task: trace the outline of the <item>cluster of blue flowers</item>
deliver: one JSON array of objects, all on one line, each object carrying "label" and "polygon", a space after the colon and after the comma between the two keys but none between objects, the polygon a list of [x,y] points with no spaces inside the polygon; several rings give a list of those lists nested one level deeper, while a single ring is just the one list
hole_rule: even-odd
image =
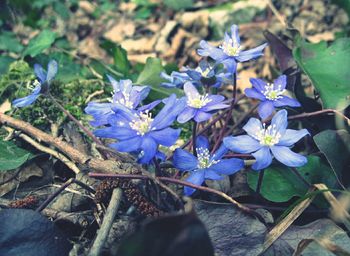
[{"label": "cluster of blue flowers", "polygon": [[[95,136],[114,140],[109,146],[118,151],[132,153],[137,155],[139,164],[148,164],[157,159],[163,161],[165,157],[164,153],[159,150],[160,146],[170,147],[175,144],[180,135],[181,129],[171,128],[176,119],[180,124],[192,121],[198,123],[207,121],[219,110],[230,107],[230,100],[221,95],[215,94],[208,94],[209,88],[219,88],[235,79],[237,71],[237,63],[251,60],[263,55],[263,51],[267,44],[263,44],[250,50],[243,50],[238,33],[238,26],[232,25],[230,34],[226,33],[223,42],[219,47],[215,47],[204,41],[200,42],[199,56],[210,57],[211,61],[202,60],[196,69],[185,67],[178,72],[173,72],[169,75],[164,72],[160,75],[168,81],[161,85],[170,88],[182,88],[186,96],[179,98],[174,94],[165,99],[160,99],[145,105],[143,103],[151,89],[147,86],[134,86],[131,80],[123,80],[117,81],[109,75],[108,78],[113,87],[113,93],[108,103],[90,102],[84,111],[93,117],[91,125],[96,128],[94,132]],[[283,164],[292,167],[298,167],[303,165],[308,161],[305,157],[294,152],[289,149],[300,139],[309,134],[306,129],[298,130],[287,129],[287,110],[281,109],[273,116],[270,124],[265,124],[277,108],[285,106],[294,107],[300,107],[299,102],[285,95],[287,82],[285,75],[281,75],[272,83],[267,83],[260,79],[252,78],[250,81],[253,87],[245,90],[246,96],[260,101],[258,113],[262,121],[256,118],[251,118],[243,128],[247,135],[225,137],[221,146],[214,153],[210,153],[208,139],[202,136],[194,137],[196,147],[193,154],[179,148],[175,150],[173,157],[173,166],[182,172],[189,172],[186,181],[199,186],[207,179],[214,180],[222,179],[224,175],[230,175],[244,168],[244,161],[236,158],[225,158],[226,153],[230,150],[236,153],[251,154],[256,160],[251,169],[261,170],[269,166],[274,158]],[[54,60],[50,62],[46,73],[40,65],[35,65],[35,73],[39,81],[29,96],[14,101],[14,106],[23,107],[32,104],[38,97],[44,86],[48,87],[57,72],[57,64]],[[190,195],[196,190],[185,186],[184,191],[186,195]],[[155,107],[163,105],[155,116],[152,111]]]}]

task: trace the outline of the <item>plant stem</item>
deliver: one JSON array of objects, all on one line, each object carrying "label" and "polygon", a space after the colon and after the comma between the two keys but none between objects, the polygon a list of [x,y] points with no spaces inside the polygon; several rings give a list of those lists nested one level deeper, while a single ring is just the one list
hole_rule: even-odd
[{"label": "plant stem", "polygon": [[261,186],[262,184],[265,170],[261,170],[259,173],[258,181],[256,189],[256,193],[260,195]]},{"label": "plant stem", "polygon": [[195,121],[193,121],[192,136],[193,153],[193,154],[196,158],[197,156],[196,144],[196,140],[197,134],[196,136],[197,130],[197,122]]},{"label": "plant stem", "polygon": [[153,159],[153,162],[155,166],[155,175],[157,176],[161,176],[162,172],[161,173],[161,168],[155,156]]}]

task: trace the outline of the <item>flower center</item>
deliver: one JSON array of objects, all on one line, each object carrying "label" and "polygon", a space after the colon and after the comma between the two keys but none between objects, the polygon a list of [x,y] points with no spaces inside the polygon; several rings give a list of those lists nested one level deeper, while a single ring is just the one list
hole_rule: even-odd
[{"label": "flower center", "polygon": [[41,84],[36,78],[33,83],[28,85],[27,88],[32,91],[36,88],[36,87],[41,85]]},{"label": "flower center", "polygon": [[285,91],[285,89],[281,89],[281,85],[279,85],[277,89],[274,89],[274,84],[272,83],[267,83],[267,84],[264,89],[266,90],[262,91],[261,91],[265,96],[267,99],[275,101],[276,100],[281,98]]},{"label": "flower center", "polygon": [[242,49],[242,47],[235,41],[231,39],[230,38],[229,42],[224,41],[220,47],[222,49],[224,53],[230,56],[238,56]]},{"label": "flower center", "polygon": [[199,109],[200,108],[201,108],[213,100],[209,99],[209,94],[201,95],[197,94],[199,95],[189,95],[187,101],[188,106]]},{"label": "flower center", "polygon": [[[117,103],[121,104],[130,109],[134,108],[133,107],[133,103],[130,99],[130,94],[125,90],[123,91],[122,92],[123,97],[116,100]],[[112,94],[112,98],[109,99],[110,102],[113,102],[116,93],[121,92],[119,91],[113,91]]]},{"label": "flower center", "polygon": [[272,146],[278,143],[281,137],[281,135],[278,131],[277,132],[276,125],[271,125],[266,128],[266,126],[267,125],[263,124],[263,128],[258,130],[255,135],[255,137],[258,141],[259,139],[260,144],[266,146]]},{"label": "flower center", "polygon": [[137,134],[142,136],[149,131],[152,123],[153,119],[148,111],[144,112],[142,112],[136,117],[138,118],[129,123],[130,127],[134,130],[137,131]]},{"label": "flower center", "polygon": [[210,153],[208,149],[201,147],[200,148],[196,148],[197,154],[198,163],[197,168],[199,169],[203,169],[208,168],[214,164],[215,164],[221,161],[219,160],[210,160]]},{"label": "flower center", "polygon": [[200,72],[202,77],[207,77],[210,71],[210,69],[208,68],[203,71],[201,70]]}]

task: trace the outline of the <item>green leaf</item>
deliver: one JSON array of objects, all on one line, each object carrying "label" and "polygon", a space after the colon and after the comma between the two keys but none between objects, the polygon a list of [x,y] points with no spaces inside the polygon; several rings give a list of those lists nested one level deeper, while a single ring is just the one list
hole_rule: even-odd
[{"label": "green leaf", "polygon": [[124,49],[119,45],[117,45],[114,50],[114,51],[113,55],[115,68],[119,73],[120,71],[123,75],[127,75],[129,72],[131,67],[130,63],[128,59],[126,50]]},{"label": "green leaf", "polygon": [[23,149],[19,148],[13,143],[8,141],[4,141],[0,140],[0,171],[3,171],[15,169],[19,167],[27,161],[32,155],[31,153]]},{"label": "green leaf", "polygon": [[313,138],[316,144],[320,151],[324,154],[333,170],[337,173],[337,175],[341,177],[346,170],[347,166],[350,162],[349,160],[350,152],[350,136],[348,132],[344,130],[340,130],[336,131],[332,130],[326,130],[316,134]]},{"label": "green leaf", "polygon": [[[5,74],[8,70],[10,65],[15,59],[12,58],[8,56],[0,56],[0,75],[3,74]],[[0,90],[1,92],[1,88]]]},{"label": "green leaf", "polygon": [[[294,172],[288,167],[280,165],[273,165],[266,169],[264,175],[260,192],[263,197],[273,202],[285,202],[296,196],[304,196],[308,189],[308,188]],[[336,179],[331,168],[323,162],[321,158],[317,156],[308,156],[308,162],[305,166],[296,168],[302,177],[311,184],[318,183],[323,183],[331,188],[336,185]],[[256,190],[259,173],[251,170],[247,175],[248,183],[251,189]]]},{"label": "green leaf", "polygon": [[179,10],[187,8],[192,7],[194,3],[193,4],[193,0],[165,0],[163,1],[166,6],[174,10]]},{"label": "green leaf", "polygon": [[317,44],[313,44],[307,43],[301,40],[298,42],[298,46],[293,51],[294,58],[302,69],[309,77],[320,95],[324,108],[343,109],[347,107],[350,103],[350,85],[349,87],[350,80],[349,76],[350,56],[350,38],[339,38],[328,47],[326,42],[321,42]]},{"label": "green leaf", "polygon": [[165,81],[167,81],[160,77],[160,73],[164,71],[164,69],[161,63],[161,60],[157,58],[149,58],[146,60],[146,64],[144,68],[140,74],[136,82],[137,84],[141,84],[150,86],[152,90],[150,96],[151,99],[161,99],[167,97],[172,94],[174,93],[178,96],[180,96],[184,95],[182,91],[182,90],[175,88],[170,88],[172,89],[161,87],[160,84]]},{"label": "green leaf", "polygon": [[8,51],[18,53],[22,51],[23,50],[23,46],[22,45],[17,39],[13,33],[9,32],[3,31],[1,35],[0,36],[0,50]]},{"label": "green leaf", "polygon": [[51,46],[54,42],[56,38],[56,33],[46,29],[47,30],[44,30],[38,35],[32,39],[30,41],[28,45],[23,54],[24,56],[29,55],[32,57],[34,57],[39,54],[43,52],[43,51]]}]

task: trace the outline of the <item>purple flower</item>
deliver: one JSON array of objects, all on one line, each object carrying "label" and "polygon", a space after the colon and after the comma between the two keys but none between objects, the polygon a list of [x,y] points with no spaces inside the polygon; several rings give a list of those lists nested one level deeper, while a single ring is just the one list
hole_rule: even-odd
[{"label": "purple flower", "polygon": [[[196,185],[201,185],[206,179],[215,180],[219,180],[223,178],[222,175],[229,175],[233,174],[243,168],[244,164],[243,160],[234,158],[228,159],[222,159],[228,150],[223,144],[212,156],[209,152],[209,144],[208,139],[202,136],[198,136],[196,140],[196,147],[197,157],[184,150],[179,148],[175,150],[173,158],[173,163],[175,167],[181,171],[186,171],[191,172],[186,181]],[[184,190],[185,195],[189,196],[196,190],[185,185]]]},{"label": "purple flower", "polygon": [[288,106],[293,107],[298,107],[302,105],[296,100],[284,95],[287,81],[285,75],[281,75],[271,84],[264,81],[260,79],[251,78],[250,81],[253,87],[245,89],[246,96],[258,99],[262,102],[259,104],[258,111],[259,115],[263,120],[270,116],[276,107]]},{"label": "purple flower", "polygon": [[206,41],[202,40],[200,43],[200,49],[198,49],[198,54],[202,56],[208,56],[215,60],[218,63],[223,63],[227,69],[227,71],[231,73],[235,73],[236,71],[237,62],[243,62],[251,60],[259,57],[263,55],[262,51],[267,45],[267,43],[261,45],[255,48],[246,51],[242,51],[242,47],[240,44],[240,38],[238,32],[238,25],[231,25],[231,35],[225,33],[224,41],[220,47],[216,47],[209,45]]},{"label": "purple flower", "polygon": [[159,75],[166,80],[168,80],[168,82],[163,82],[161,85],[161,86],[169,88],[182,88],[185,82],[190,80],[191,78],[185,73],[174,71],[169,75],[164,72],[163,72]]},{"label": "purple flower", "polygon": [[228,137],[224,138],[224,145],[231,150],[238,153],[252,153],[256,160],[252,167],[255,170],[260,170],[269,166],[272,161],[272,155],[280,162],[289,167],[299,167],[305,165],[307,162],[307,158],[290,150],[297,141],[310,133],[306,129],[298,130],[287,129],[287,110],[279,110],[272,119],[271,125],[266,128],[265,124],[262,124],[257,118],[251,118],[243,128],[247,133],[249,135],[244,135],[233,137]]},{"label": "purple flower", "polygon": [[[99,126],[107,124],[109,119],[114,113],[112,109],[114,105],[119,104],[124,106],[129,109],[136,109],[139,105],[148,95],[150,91],[150,88],[146,86],[133,86],[132,81],[130,80],[123,80],[117,81],[111,76],[107,75],[107,76],[113,87],[112,96],[109,103],[104,103],[90,102],[85,109],[86,113],[93,116],[94,120],[89,123],[93,126]],[[147,106],[149,110],[157,105],[155,102],[154,104],[141,107],[143,112]]]},{"label": "purple flower", "polygon": [[[174,144],[178,138],[180,133],[180,129],[173,129],[169,127],[175,119],[184,106],[184,100],[177,100],[175,94],[173,94],[168,99],[162,110],[153,118],[149,110],[141,111],[136,111],[128,108],[120,104],[116,104],[113,108],[114,114],[109,119],[109,127],[104,128],[94,131],[94,134],[99,137],[106,138],[117,139],[118,142],[110,144],[109,146],[121,152],[134,152],[139,154],[139,163],[149,163],[155,155],[159,155],[158,147],[159,145],[168,146],[168,147]],[[120,121],[120,116],[122,116],[124,121],[122,124]]]},{"label": "purple flower", "polygon": [[58,63],[54,60],[50,60],[48,64],[47,71],[47,72],[43,69],[41,65],[37,64],[34,65],[34,71],[36,76],[38,80],[35,81],[33,86],[29,87],[32,91],[32,93],[31,94],[27,96],[22,98],[16,99],[13,102],[13,106],[16,107],[25,107],[32,104],[40,95],[42,93],[48,92],[50,83],[57,73],[58,67]]},{"label": "purple flower", "polygon": [[194,85],[190,82],[186,82],[184,86],[184,90],[186,95],[185,100],[186,98],[186,105],[187,105],[184,109],[179,115],[177,119],[178,123],[185,123],[193,118],[197,123],[202,122],[207,120],[211,118],[213,110],[214,111],[225,108],[230,106],[226,104],[224,96],[218,95],[210,95],[206,94],[202,95],[198,92]]}]

